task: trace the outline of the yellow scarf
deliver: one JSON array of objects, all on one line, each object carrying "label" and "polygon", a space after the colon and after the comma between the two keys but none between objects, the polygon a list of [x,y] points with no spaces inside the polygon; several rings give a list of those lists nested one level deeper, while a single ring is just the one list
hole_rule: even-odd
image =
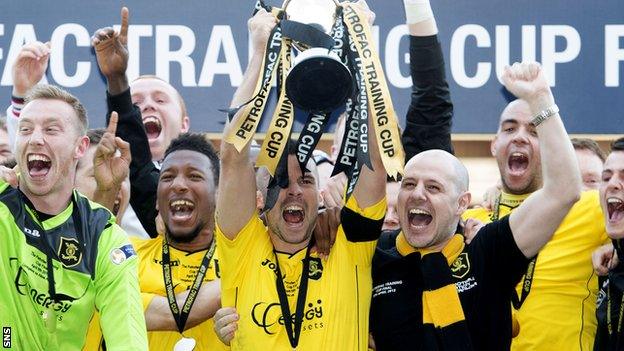
[{"label": "yellow scarf", "polygon": [[[424,290],[422,295],[423,319],[424,324],[432,324],[437,328],[443,328],[457,322],[464,321],[465,317],[463,311],[457,290],[454,283],[451,283],[434,290]],[[460,234],[455,234],[440,252],[445,257],[449,267],[454,262],[463,250],[465,245],[463,236]],[[421,257],[437,252],[429,249],[417,249],[411,246],[407,241],[403,233],[404,232],[400,232],[396,239],[396,246],[399,253],[403,256],[417,252],[421,253]],[[450,268],[449,269],[449,279],[450,277]]]}]

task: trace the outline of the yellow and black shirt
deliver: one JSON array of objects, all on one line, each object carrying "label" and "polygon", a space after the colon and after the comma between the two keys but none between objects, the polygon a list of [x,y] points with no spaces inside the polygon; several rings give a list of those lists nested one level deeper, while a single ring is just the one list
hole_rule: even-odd
[{"label": "yellow and black shirt", "polygon": [[[143,303],[145,311],[155,296],[166,296],[163,274],[162,259],[162,244],[163,236],[147,240],[131,237],[129,238],[139,257],[139,282]],[[207,250],[190,253],[178,250],[170,246],[170,256],[174,289],[176,294],[190,289],[195,279],[198,269]],[[185,331],[184,336],[193,338],[197,341],[196,350],[228,350],[229,348],[218,339],[213,329],[214,323],[212,318],[202,323]],[[151,331],[147,333],[150,350],[172,350],[182,336],[178,331]],[[89,331],[87,347],[83,350],[93,350],[97,347],[101,348],[102,339],[97,318],[92,321]],[[218,279],[220,274],[219,270],[218,247],[209,265],[204,280],[206,282]]]},{"label": "yellow and black shirt", "polygon": [[[367,350],[368,338],[369,307],[371,292],[371,262],[386,208],[385,200],[369,208],[361,209],[357,204],[352,196],[342,211],[342,223],[338,230],[337,237],[327,260],[322,260],[312,252],[308,275],[308,286],[300,338],[297,349],[312,350]],[[231,343],[231,350],[292,350],[285,328],[276,286],[276,257],[279,262],[290,310],[294,313],[306,249],[290,254],[275,252],[267,229],[259,217],[254,215],[234,240],[230,240],[217,228],[222,276],[222,306],[227,307],[236,307],[240,318],[235,336]]]},{"label": "yellow and black shirt", "polygon": [[[598,281],[592,267],[591,254],[596,248],[608,242],[604,226],[603,214],[601,210],[597,191],[582,192],[580,200],[574,205],[562,222],[550,241],[541,249],[537,257],[530,292],[515,315],[520,327],[518,335],[513,339],[512,350],[518,351],[531,350],[591,350],[596,332],[595,306],[598,288]],[[513,195],[502,193],[500,203],[500,216],[507,215],[529,195]],[[493,213],[484,209],[474,209],[464,212],[463,218],[475,218],[485,222],[490,222]],[[521,283],[517,287],[518,296],[521,296]]]},{"label": "yellow and black shirt", "polygon": [[[459,297],[472,345],[466,345],[466,350],[508,350],[511,342],[511,292],[526,270],[529,261],[517,247],[509,225],[508,216],[500,220],[483,227],[471,243],[466,245],[450,267],[452,278]],[[397,246],[401,242],[395,240],[400,230],[383,234],[373,260],[373,291],[371,307],[371,331],[378,351],[390,350],[394,351],[407,350],[441,350],[440,341],[430,337],[425,332],[423,321],[423,289],[425,284],[421,270],[421,253],[413,253],[403,256]]]}]

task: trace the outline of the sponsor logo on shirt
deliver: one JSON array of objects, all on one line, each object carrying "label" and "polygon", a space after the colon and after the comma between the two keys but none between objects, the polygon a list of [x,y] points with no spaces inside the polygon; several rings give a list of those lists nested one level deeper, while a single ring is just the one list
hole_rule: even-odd
[{"label": "sponsor logo on shirt", "polygon": [[[177,260],[170,261],[169,266],[173,267],[178,266],[180,265],[180,261],[176,259]],[[163,265],[163,261],[155,258],[154,257],[153,262],[159,265]]]},{"label": "sponsor logo on shirt", "polygon": [[[322,277],[323,267],[321,259],[314,257],[310,257],[310,262],[309,266],[308,277],[313,280],[318,280]],[[261,262],[262,266],[267,268],[274,272],[277,276],[277,267],[275,263],[270,259],[268,258]],[[285,279],[285,275],[283,275],[281,279]]]},{"label": "sponsor logo on shirt", "polygon": [[450,268],[454,278],[461,279],[465,277],[470,271],[470,261],[467,253],[463,251],[452,264]]},{"label": "sponsor logo on shirt", "polygon": [[24,232],[29,235],[35,237],[40,237],[40,234],[38,230],[34,229],[32,229],[24,227]]},{"label": "sponsor logo on shirt", "polygon": [[[273,335],[282,330],[285,330],[284,325],[284,319],[281,312],[281,307],[279,303],[258,302],[253,307],[251,311],[251,317],[253,321],[257,326],[262,328],[267,335]],[[310,330],[324,328],[323,320],[318,320],[323,317],[322,301],[320,299],[307,304],[303,316],[302,330]],[[294,324],[295,318],[295,314],[293,311],[291,318]]]},{"label": "sponsor logo on shirt", "polygon": [[73,267],[79,264],[82,258],[82,250],[79,243],[77,239],[71,238],[61,237],[57,253],[59,260],[65,268]]},{"label": "sponsor logo on shirt", "polygon": [[[9,259],[11,265],[16,264],[18,265],[17,272],[14,281],[14,285],[17,293],[23,296],[29,296],[34,303],[46,309],[51,307],[56,312],[60,312],[65,313],[70,309],[72,305],[71,301],[61,301],[54,303],[47,292],[41,292],[31,286],[28,274],[24,268],[20,265],[18,260],[15,256]],[[59,316],[60,319],[63,316]]]}]

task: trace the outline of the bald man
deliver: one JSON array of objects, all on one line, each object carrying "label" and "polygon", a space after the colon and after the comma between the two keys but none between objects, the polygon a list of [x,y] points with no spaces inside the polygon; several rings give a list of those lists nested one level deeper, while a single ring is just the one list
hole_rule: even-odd
[{"label": "bald man", "polygon": [[470,244],[464,244],[463,237],[455,232],[461,215],[470,203],[467,170],[459,160],[448,152],[440,150],[425,151],[413,157],[406,166],[397,201],[400,229],[385,236],[380,242],[373,261],[373,292],[371,308],[371,330],[378,350],[508,350],[511,343],[511,292],[526,270],[529,261],[547,242],[570,208],[579,197],[581,181],[573,149],[554,103],[554,99],[540,66],[534,64],[515,64],[504,72],[503,79],[508,90],[526,101],[533,116],[547,116],[544,120],[534,119],[536,133],[541,143],[541,164],[544,176],[544,186],[535,192],[510,215],[485,226]]}]

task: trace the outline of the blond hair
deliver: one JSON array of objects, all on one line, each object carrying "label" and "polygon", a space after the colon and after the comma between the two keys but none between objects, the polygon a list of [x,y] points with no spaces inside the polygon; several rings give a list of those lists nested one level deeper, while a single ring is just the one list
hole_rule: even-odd
[{"label": "blond hair", "polygon": [[59,100],[64,102],[71,106],[78,118],[78,124],[76,125],[77,129],[81,135],[85,135],[88,128],[88,122],[87,111],[81,103],[76,97],[65,90],[53,85],[45,84],[39,84],[32,88],[28,93],[25,99],[25,105],[32,101],[42,99],[55,100]]}]

